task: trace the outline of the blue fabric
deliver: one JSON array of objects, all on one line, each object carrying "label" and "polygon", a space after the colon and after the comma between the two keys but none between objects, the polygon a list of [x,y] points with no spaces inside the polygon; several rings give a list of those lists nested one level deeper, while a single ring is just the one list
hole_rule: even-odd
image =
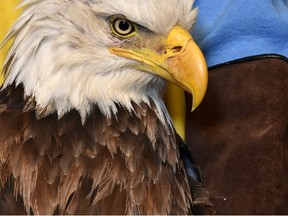
[{"label": "blue fabric", "polygon": [[199,9],[198,18],[194,27],[191,33],[205,55],[208,65],[211,66],[244,57],[262,54],[269,54],[273,53],[288,56],[288,0],[196,0],[195,5]]}]

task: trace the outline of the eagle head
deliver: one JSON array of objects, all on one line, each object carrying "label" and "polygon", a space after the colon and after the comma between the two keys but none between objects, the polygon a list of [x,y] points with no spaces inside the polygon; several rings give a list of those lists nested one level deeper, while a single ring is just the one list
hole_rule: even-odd
[{"label": "eagle head", "polygon": [[5,76],[4,88],[13,83],[17,85],[24,84],[25,96],[34,98],[38,115],[45,116],[56,111],[60,117],[72,109],[76,109],[84,121],[94,105],[98,106],[102,113],[108,117],[117,113],[117,103],[131,111],[133,110],[132,102],[137,104],[153,100],[158,107],[162,106],[161,93],[167,80],[193,94],[193,104],[192,109],[196,108],[204,96],[207,85],[207,70],[203,55],[188,32],[194,23],[197,12],[193,7],[193,0],[168,0],[164,1],[152,0],[58,0],[24,0],[21,4],[25,10],[11,29],[4,42],[15,39],[6,59],[4,68]]}]

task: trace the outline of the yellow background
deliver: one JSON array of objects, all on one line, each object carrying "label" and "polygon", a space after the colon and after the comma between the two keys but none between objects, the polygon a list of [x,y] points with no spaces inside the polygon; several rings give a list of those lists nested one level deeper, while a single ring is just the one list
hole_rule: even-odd
[{"label": "yellow background", "polygon": [[[0,41],[2,41],[7,33],[10,27],[16,19],[19,14],[19,10],[16,9],[17,4],[21,1],[19,0],[0,0]],[[8,44],[3,47],[0,51],[0,65],[1,71],[2,72],[3,63],[8,49],[11,42],[8,43]],[[2,84],[3,80],[3,74],[1,73],[0,80],[0,85]]]}]

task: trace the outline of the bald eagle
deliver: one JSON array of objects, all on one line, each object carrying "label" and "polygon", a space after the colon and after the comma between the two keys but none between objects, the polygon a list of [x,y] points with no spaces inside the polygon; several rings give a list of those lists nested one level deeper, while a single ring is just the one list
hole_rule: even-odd
[{"label": "bald eagle", "polygon": [[0,212],[6,214],[32,213],[37,214],[188,214],[197,213],[197,209],[210,209],[210,204],[203,180],[187,146],[178,138],[161,96],[167,81],[175,84],[193,94],[192,110],[196,108],[204,96],[207,85],[207,71],[203,55],[188,32],[194,23],[197,11],[192,8],[194,0],[144,0],[25,0],[19,5],[25,9],[10,30],[3,43],[13,40],[3,68],[5,80],[0,93]]}]

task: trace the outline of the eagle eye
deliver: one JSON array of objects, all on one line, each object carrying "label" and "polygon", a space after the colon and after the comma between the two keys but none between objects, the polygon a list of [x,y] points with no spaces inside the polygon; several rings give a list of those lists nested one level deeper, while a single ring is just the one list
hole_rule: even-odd
[{"label": "eagle eye", "polygon": [[132,22],[124,18],[115,18],[110,21],[111,24],[110,25],[113,32],[115,34],[118,36],[123,38],[127,38],[135,35],[136,33],[136,25]]}]

